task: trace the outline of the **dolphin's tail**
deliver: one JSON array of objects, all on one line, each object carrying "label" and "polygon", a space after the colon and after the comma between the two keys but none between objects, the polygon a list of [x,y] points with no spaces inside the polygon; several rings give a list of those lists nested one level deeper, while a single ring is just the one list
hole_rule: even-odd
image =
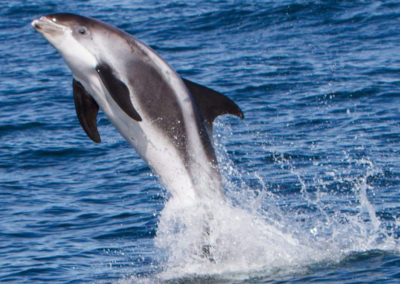
[{"label": "dolphin's tail", "polygon": [[209,207],[206,211],[207,212],[204,217],[203,231],[201,253],[201,257],[206,259],[211,262],[214,263],[216,262],[215,255],[216,245],[213,239],[211,226],[214,219],[213,215]]},{"label": "dolphin's tail", "polygon": [[206,225],[204,229],[204,243],[202,246],[202,257],[206,258],[207,259],[211,262],[213,263],[217,262],[215,260],[214,254],[215,246],[211,244],[210,239],[210,229],[208,225]]}]

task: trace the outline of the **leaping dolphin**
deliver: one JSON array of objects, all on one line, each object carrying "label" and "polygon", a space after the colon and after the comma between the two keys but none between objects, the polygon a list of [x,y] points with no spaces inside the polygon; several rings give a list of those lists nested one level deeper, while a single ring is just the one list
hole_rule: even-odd
[{"label": "leaping dolphin", "polygon": [[99,107],[126,140],[130,143],[153,170],[170,193],[172,198],[185,203],[201,198],[214,198],[222,195],[221,179],[212,142],[212,123],[218,115],[229,114],[244,118],[243,113],[235,103],[225,96],[213,90],[182,78],[152,49],[123,31],[97,20],[73,14],[61,13],[44,16],[32,22],[32,26],[50,42],[59,52],[73,73],[73,94],[78,120],[89,138],[95,142],[100,143],[96,120]]}]

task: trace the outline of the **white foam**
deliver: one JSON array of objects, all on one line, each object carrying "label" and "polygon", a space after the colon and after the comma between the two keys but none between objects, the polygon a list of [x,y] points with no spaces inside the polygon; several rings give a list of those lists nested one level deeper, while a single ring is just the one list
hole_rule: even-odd
[{"label": "white foam", "polygon": [[[381,170],[367,159],[353,160],[344,153],[344,160],[348,167],[342,170],[320,164],[313,164],[317,167],[323,167],[324,171],[315,172],[315,177],[309,178],[309,168],[303,172],[282,156],[276,157],[275,162],[284,171],[296,178],[301,189],[290,196],[272,192],[264,182],[260,173],[252,173],[251,178],[259,180],[258,189],[247,186],[246,179],[250,176],[241,177],[241,174],[229,159],[226,151],[219,144],[218,148],[227,196],[225,201],[201,203],[185,207],[177,202],[169,201],[162,212],[155,241],[157,246],[166,251],[167,259],[162,265],[162,272],[154,276],[150,282],[188,278],[203,277],[231,281],[248,279],[254,277],[280,277],[284,275],[307,271],[310,267],[337,263],[353,252],[363,252],[376,249],[400,252],[399,240],[392,233],[399,228],[399,220],[392,221],[391,227],[377,216],[376,207],[368,198],[373,189],[367,181]],[[341,195],[334,190],[327,190],[328,180],[348,187],[348,192]],[[204,257],[203,248],[204,244],[209,244],[212,261]],[[149,279],[134,278],[126,281],[146,283]],[[354,168],[358,169],[357,174],[349,174]],[[286,207],[281,205],[285,202],[289,203]],[[206,226],[209,234],[204,234]]]}]

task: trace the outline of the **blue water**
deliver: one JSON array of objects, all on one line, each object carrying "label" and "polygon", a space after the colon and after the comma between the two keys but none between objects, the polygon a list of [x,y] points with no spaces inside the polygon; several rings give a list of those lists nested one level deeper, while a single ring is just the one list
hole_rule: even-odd
[{"label": "blue water", "polygon": [[[400,4],[396,1],[221,1],[101,1],[21,1],[0,2],[0,282],[29,283],[305,283],[311,282],[346,283],[398,283],[400,279]],[[94,17],[123,29],[152,47],[184,77],[220,91],[239,104],[246,116],[244,122],[232,117],[218,118],[214,128],[214,137],[226,193],[226,204],[216,207],[211,235],[215,240],[215,263],[192,255],[190,248],[196,241],[195,212],[168,207],[168,194],[145,164],[101,113],[99,123],[102,144],[96,145],[86,137],[76,117],[72,95],[72,76],[60,56],[29,24],[34,18],[54,12],[71,12]]]}]

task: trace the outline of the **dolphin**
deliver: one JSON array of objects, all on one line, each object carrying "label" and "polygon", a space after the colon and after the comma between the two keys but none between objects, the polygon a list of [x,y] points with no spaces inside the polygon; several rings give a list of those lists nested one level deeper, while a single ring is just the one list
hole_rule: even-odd
[{"label": "dolphin", "polygon": [[120,133],[136,150],[139,155],[152,169],[175,200],[183,204],[190,204],[199,199],[222,198],[223,190],[212,139],[212,123],[217,116],[225,114],[234,115],[243,119],[243,112],[232,100],[216,91],[180,77],[154,50],[125,32],[95,19],[68,13],[59,13],[40,17],[32,21],[32,25],[61,55],[73,74],[73,94],[78,120],[89,138],[99,144],[101,140],[96,121],[98,112],[100,108]]}]

